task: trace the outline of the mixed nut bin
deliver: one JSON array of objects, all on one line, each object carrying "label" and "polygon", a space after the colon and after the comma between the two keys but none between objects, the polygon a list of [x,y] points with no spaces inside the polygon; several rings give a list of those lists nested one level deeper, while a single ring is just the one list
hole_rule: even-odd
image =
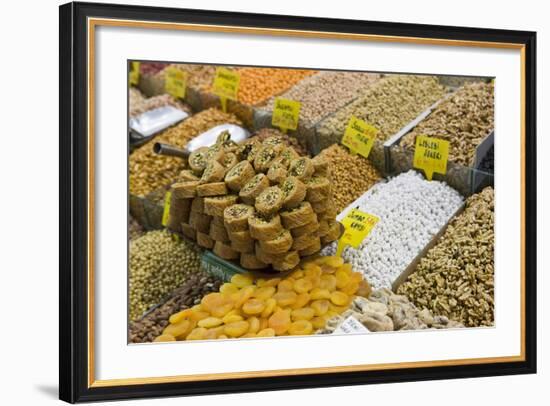
[{"label": "mixed nut bin", "polygon": [[[387,288],[396,293],[430,251],[439,244],[451,223],[465,211],[469,196],[478,194],[487,187],[494,187],[494,130],[492,127],[477,144],[469,163],[459,163],[449,157],[446,175],[434,174],[433,180],[443,182],[461,194],[462,202],[451,210],[445,221],[431,231],[427,242],[421,246],[405,268],[388,284],[373,287],[382,289]],[[385,184],[393,178],[417,170],[413,168],[414,150],[402,142],[405,138],[438,114],[438,108],[455,95],[468,83],[489,83],[491,79],[453,76],[438,76],[438,82],[443,88],[442,95],[419,111],[413,113],[414,117],[392,134],[387,134],[385,139],[375,141],[368,159],[377,170],[382,178],[378,183]],[[295,131],[288,131],[287,135],[296,139],[312,158],[331,145],[340,143],[343,133],[333,133],[330,141],[319,134],[326,134],[326,124],[342,110],[347,108],[353,111],[353,103],[361,104],[361,99],[364,95],[359,94],[340,103],[337,110],[329,111],[314,122],[300,123]],[[272,113],[265,106],[278,95],[283,96],[301,83],[315,80],[315,74],[305,77],[263,101],[251,105],[233,100],[226,100],[226,112],[235,117],[241,126],[249,130],[252,135],[263,128],[271,128]],[[130,192],[129,199],[130,213],[146,231],[161,229],[166,193],[170,188],[171,182],[144,195],[138,195]],[[209,250],[205,250],[201,258],[201,270],[219,280],[230,281],[234,275],[248,272],[233,261],[220,258]],[[221,109],[220,98],[203,87],[187,86],[185,101],[195,113],[210,109]],[[158,75],[147,75],[141,74],[138,87],[147,97],[164,94],[164,79]],[[351,208],[360,206],[360,202],[369,191],[365,190],[363,194],[337,215],[337,220]],[[394,75],[376,73],[371,86],[378,81],[387,80]],[[163,306],[157,303],[145,313],[142,319],[146,319],[157,309]],[[426,325],[448,325],[444,318]],[[324,247],[321,253],[330,255],[335,253]],[[259,272],[258,277],[268,277],[273,275]],[[469,325],[466,316],[460,320],[465,325]],[[444,314],[445,310],[434,305],[437,310]],[[173,296],[167,295],[171,301]],[[186,238],[180,233],[180,238]]]}]

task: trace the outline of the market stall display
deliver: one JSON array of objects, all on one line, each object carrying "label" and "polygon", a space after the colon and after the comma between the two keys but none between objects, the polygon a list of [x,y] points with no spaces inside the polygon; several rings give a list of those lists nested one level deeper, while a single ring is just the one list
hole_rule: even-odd
[{"label": "market stall display", "polygon": [[370,124],[378,129],[377,140],[384,141],[394,135],[406,125],[434,103],[442,98],[446,91],[434,76],[393,75],[384,78],[372,85],[365,94],[356,100],[320,122],[317,129],[317,140],[319,149],[323,149],[335,143],[339,143],[349,122],[350,118],[354,116]]},{"label": "market stall display", "polygon": [[467,199],[465,211],[452,220],[445,233],[437,244],[421,260],[415,270],[399,288],[397,293],[408,296],[419,308],[424,308],[464,324],[469,327],[490,326],[494,324],[494,191],[490,187]]},{"label": "market stall display", "polygon": [[355,297],[348,310],[328,320],[325,326],[315,333],[320,334],[333,334],[350,316],[358,322],[369,332],[434,329],[455,328],[465,327],[460,323],[452,320],[445,316],[435,315],[428,309],[420,309],[405,296],[396,294],[387,288],[382,288],[372,292],[368,298],[359,296]]},{"label": "market stall display", "polygon": [[341,313],[347,309],[354,295],[369,294],[371,289],[358,273],[353,272],[350,266],[338,257],[321,257],[304,263],[296,270],[286,277],[269,279],[257,279],[251,274],[236,274],[229,282],[222,285],[218,293],[211,293],[203,297],[200,304],[171,315],[169,319],[170,323],[154,341],[158,342],[189,340],[269,337],[288,335],[307,335],[324,326],[328,319]]},{"label": "market stall display", "polygon": [[[494,85],[486,80],[468,80],[421,75],[388,74],[249,67],[224,67],[240,74],[237,100],[221,100],[212,90],[218,65],[141,63],[140,89],[129,88],[129,117],[158,106],[193,107],[195,114],[155,136],[156,153],[151,142],[135,149],[129,157],[130,216],[129,221],[129,343],[320,334],[345,334],[353,323],[362,332],[435,329],[493,326],[494,320],[494,193],[491,187],[473,195],[492,181],[494,170]],[[448,172],[429,180],[411,164],[415,140],[419,134],[450,141]],[[341,141],[352,117],[375,127],[375,142],[367,158]],[[336,257],[338,241],[352,226],[345,219],[353,207],[377,220],[355,247],[349,245]],[[272,128],[272,114],[276,97],[300,102],[298,129],[285,131]],[[167,66],[186,72],[186,98],[176,99],[166,93],[164,82]],[[240,138],[222,124],[237,124],[246,135]],[[203,147],[200,136],[210,129],[209,140]],[[456,89],[441,84],[460,83]]]},{"label": "market stall display", "polygon": [[[409,171],[393,178],[386,182],[381,182],[375,185],[355,202],[350,205],[364,212],[378,217],[379,221],[370,234],[357,249],[348,246],[341,256],[353,265],[355,271],[361,272],[369,283],[375,288],[391,288],[394,282],[461,206],[463,200],[459,193],[442,182],[425,180],[422,175],[414,171]],[[325,255],[333,255],[336,250],[336,243],[322,250]]]},{"label": "market stall display", "polygon": [[422,135],[450,141],[449,160],[464,166],[473,166],[475,158],[476,149],[494,128],[494,86],[490,83],[479,82],[477,83],[469,83],[463,86],[447,99],[440,103],[427,118],[423,120],[410,132],[403,137],[400,144],[405,148],[414,150],[417,135]]},{"label": "market stall display", "polygon": [[161,230],[149,231],[142,236],[130,242],[129,253],[129,302],[130,308],[129,312],[130,320],[136,320],[147,310],[161,301],[164,297],[184,283],[187,276],[200,272],[200,251],[193,243],[186,241],[179,241],[167,231]]}]

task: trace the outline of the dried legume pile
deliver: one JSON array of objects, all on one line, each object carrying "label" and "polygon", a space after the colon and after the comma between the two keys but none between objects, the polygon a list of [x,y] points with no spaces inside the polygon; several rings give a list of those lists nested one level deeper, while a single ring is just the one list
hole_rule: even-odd
[{"label": "dried legume pile", "polygon": [[142,62],[140,65],[140,74],[145,75],[153,75],[159,72],[164,69],[167,65],[166,63],[150,62]]},{"label": "dried legume pile", "polygon": [[[307,126],[311,126],[323,118],[339,109],[366,92],[370,85],[379,80],[380,75],[378,74],[351,72],[320,72],[303,80],[281,95],[280,97],[301,102],[300,117],[300,122]],[[262,109],[272,111],[274,106],[275,98],[271,98]]]},{"label": "dried legume pile", "polygon": [[161,107],[168,106],[172,106],[188,113],[191,113],[192,111],[191,107],[187,104],[180,101],[168,94],[161,95],[155,96],[148,98],[146,98],[140,101],[130,102],[130,110],[129,114],[131,118],[139,115],[145,112]]},{"label": "dried legume pile", "polygon": [[279,130],[271,128],[262,128],[253,134],[248,140],[251,141],[258,140],[256,141],[262,142],[266,139],[270,137],[275,136],[280,137],[283,141],[283,143],[287,146],[293,147],[296,152],[301,156],[309,155],[304,147],[299,143],[297,139],[281,132]]},{"label": "dried legume pile", "polygon": [[[135,150],[130,156],[129,168],[130,176],[130,193],[139,196],[144,196],[156,189],[166,185],[174,181],[181,170],[185,168],[185,161],[179,158],[154,154],[152,143],[148,143]],[[226,123],[241,124],[239,120],[232,114],[228,114],[216,109],[207,109],[164,131],[155,138],[156,142],[166,143],[183,148],[192,138],[209,129],[218,125]]]},{"label": "dried legume pile", "polygon": [[192,242],[176,240],[169,232],[163,230],[149,231],[142,236],[130,242],[129,277],[130,305],[130,320],[136,320],[147,310],[161,301],[166,295],[182,285],[188,275],[199,272],[200,264],[200,251]]},{"label": "dried legume pile", "polygon": [[450,141],[449,160],[467,166],[473,166],[476,148],[481,142],[494,129],[494,86],[489,83],[469,83],[460,88],[456,93],[436,107],[433,112],[402,139],[401,145],[410,149],[414,148],[417,135],[425,135]]},{"label": "dried legume pile", "polygon": [[482,161],[480,164],[479,169],[482,171],[489,173],[494,173],[494,146],[492,146],[487,152]]},{"label": "dried legume pile", "polygon": [[143,228],[135,219],[133,216],[129,216],[129,239],[131,240],[135,239],[139,237],[144,234]]},{"label": "dried legume pile", "polygon": [[[212,65],[181,64],[172,64],[168,67],[175,67],[187,73],[187,86],[200,90],[207,90],[211,85],[215,75],[216,67]],[[160,78],[165,78],[165,69],[162,70],[155,75]]]},{"label": "dried legume pile", "polygon": [[418,309],[406,296],[394,294],[391,290],[383,288],[375,291],[367,298],[358,296],[353,301],[349,309],[340,315],[334,317],[329,320],[324,328],[317,331],[317,334],[331,334],[349,317],[353,317],[367,328],[370,332],[387,331],[454,328],[464,327],[462,324],[452,320],[445,316],[438,315],[434,316],[428,309]]},{"label": "dried legume pile", "polygon": [[239,91],[237,97],[240,102],[250,105],[256,105],[265,101],[270,97],[280,94],[301,80],[316,73],[316,71],[312,70],[284,69],[278,68],[242,68],[237,70],[240,75]]},{"label": "dried legume pile", "polygon": [[[422,175],[412,170],[394,177],[386,183],[377,183],[354,204],[362,211],[379,217],[379,221],[357,250],[351,247],[346,248],[342,255],[344,259],[352,264],[355,270],[361,272],[369,283],[376,289],[384,287],[391,288],[392,283],[405,269],[462,204],[462,198],[459,193],[442,182],[425,180]],[[336,243],[322,250],[325,255],[335,254]]]},{"label": "dried legume pile", "polygon": [[317,329],[322,328],[328,319],[341,313],[347,309],[355,295],[368,295],[371,287],[339,257],[322,257],[304,263],[290,275],[283,278],[256,279],[250,274],[238,274],[233,276],[230,283],[225,283],[220,287],[219,292],[206,295],[197,306],[172,314],[169,319],[170,323],[159,337],[155,338],[155,342],[189,340],[267,337],[290,335],[310,335]]},{"label": "dried legume pile", "polygon": [[222,281],[201,272],[189,275],[183,285],[173,292],[173,297],[146,315],[141,319],[134,322],[130,322],[129,329],[129,342],[136,343],[151,342],[162,333],[163,329],[169,324],[169,320],[170,315],[189,308],[199,303],[204,296],[210,293],[218,291]]},{"label": "dried legume pile", "polygon": [[492,326],[494,321],[494,191],[490,186],[481,192],[468,198],[465,211],[453,220],[439,242],[421,260],[415,271],[398,289],[398,293],[408,296],[418,307],[425,308],[460,322],[469,327],[480,326]]},{"label": "dried legume pile", "polygon": [[333,198],[338,213],[342,212],[346,207],[358,198],[377,182],[382,179],[377,169],[365,158],[357,154],[353,155],[345,148],[338,144],[335,144],[330,147],[322,151],[320,155],[327,159],[332,172],[333,192]]},{"label": "dried legume pile", "polygon": [[340,142],[350,118],[352,115],[369,123],[378,129],[377,140],[384,141],[394,135],[402,128],[444,95],[445,91],[444,87],[440,85],[436,77],[428,76],[396,75],[381,79],[373,85],[358,99],[321,122],[317,130],[320,148],[325,148],[334,143]]}]

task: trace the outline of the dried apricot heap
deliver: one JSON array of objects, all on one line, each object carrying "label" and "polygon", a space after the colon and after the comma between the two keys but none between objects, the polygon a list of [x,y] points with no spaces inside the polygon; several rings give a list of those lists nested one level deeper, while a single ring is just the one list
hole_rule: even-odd
[{"label": "dried apricot heap", "polygon": [[327,320],[346,311],[356,294],[367,298],[370,293],[370,287],[365,280],[339,257],[328,256],[309,260],[283,278],[273,278],[269,279],[257,278],[250,274],[237,274],[232,277],[231,281],[222,285],[218,292],[211,293],[203,297],[200,304],[172,315],[169,324],[155,341],[162,342],[187,340],[265,337],[288,335],[308,335],[325,326]]}]

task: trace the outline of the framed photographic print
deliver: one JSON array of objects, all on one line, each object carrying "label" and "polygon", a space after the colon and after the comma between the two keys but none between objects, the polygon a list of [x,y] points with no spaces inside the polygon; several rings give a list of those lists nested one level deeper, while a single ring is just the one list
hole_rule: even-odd
[{"label": "framed photographic print", "polygon": [[284,389],[532,373],[536,372],[536,200],[535,83],[536,33],[530,32],[69,2],[60,7],[60,396],[67,402]]}]

